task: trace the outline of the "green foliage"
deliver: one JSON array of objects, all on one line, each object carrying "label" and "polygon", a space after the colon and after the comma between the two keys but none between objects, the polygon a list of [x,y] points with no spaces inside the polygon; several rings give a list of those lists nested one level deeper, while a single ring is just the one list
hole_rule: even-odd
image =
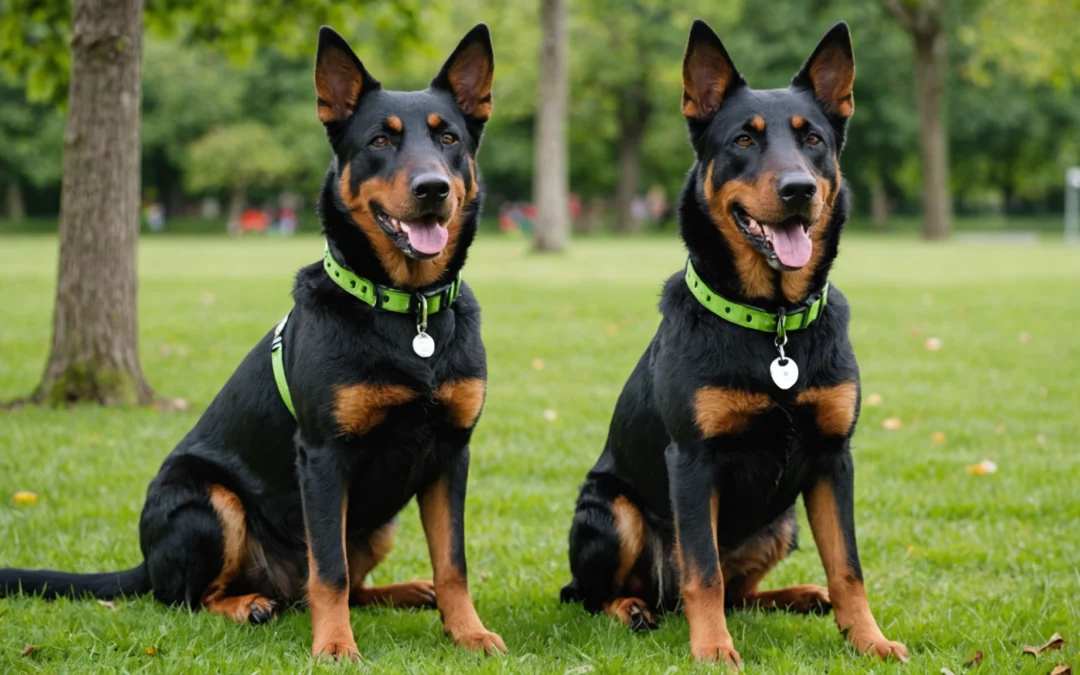
[{"label": "green foliage", "polygon": [[214,129],[189,147],[188,164],[185,176],[188,188],[197,192],[215,189],[246,189],[283,184],[296,170],[291,151],[280,140],[275,131],[257,122],[241,122],[235,124]]},{"label": "green foliage", "polygon": [[22,103],[19,90],[0,84],[0,184],[15,181],[39,187],[44,187],[60,181],[64,124],[63,119],[52,106]]}]

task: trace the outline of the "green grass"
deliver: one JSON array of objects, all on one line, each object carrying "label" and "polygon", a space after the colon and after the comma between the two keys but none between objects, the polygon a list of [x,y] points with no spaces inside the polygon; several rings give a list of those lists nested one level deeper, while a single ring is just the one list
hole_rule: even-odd
[{"label": "green grass", "polygon": [[[834,278],[853,304],[852,336],[862,369],[864,394],[880,393],[883,404],[865,408],[855,442],[859,536],[871,603],[886,634],[908,644],[912,664],[883,664],[855,656],[845,647],[831,618],[736,612],[728,621],[749,673],[938,673],[944,665],[957,672],[977,648],[987,655],[977,673],[1047,674],[1058,660],[1080,665],[1080,457],[1075,450],[1080,423],[1079,257],[1064,246],[925,245],[909,239],[848,236]],[[603,444],[611,408],[626,376],[656,327],[659,285],[684,259],[676,241],[589,239],[558,259],[530,256],[523,242],[488,237],[475,246],[466,274],[484,305],[484,334],[490,357],[490,396],[475,438],[467,514],[468,551],[474,597],[484,622],[507,640],[510,655],[486,659],[456,651],[442,635],[436,612],[354,610],[352,620],[367,672],[528,672],[667,673],[705,670],[690,660],[686,619],[670,614],[660,630],[640,636],[556,599],[567,578],[566,539],[577,486]],[[95,571],[131,566],[140,560],[136,526],[147,482],[253,343],[289,309],[289,286],[296,267],[321,255],[319,239],[144,239],[140,252],[140,339],[144,370],[160,394],[190,401],[188,412],[83,407],[69,410],[26,408],[0,417],[0,565]],[[43,601],[0,598],[0,672],[330,672],[333,666],[311,662],[308,615],[293,612],[264,627],[236,626],[217,616],[165,608],[145,598],[116,602],[115,611],[91,601]],[[0,399],[28,393],[41,374],[49,340],[56,253],[52,238],[0,238]],[[404,512],[397,548],[373,576],[378,583],[430,574],[415,507]],[[801,548],[777,568],[766,584],[825,583],[811,538],[804,535]],[[1040,644],[1056,631],[1067,637],[1066,649],[1035,659],[1020,653],[1024,644]],[[998,463],[995,475],[972,477],[964,468],[987,458]],[[38,504],[16,507],[8,497],[20,489],[39,493]],[[943,340],[938,352],[923,348],[929,336]],[[903,420],[897,431],[882,429],[889,416]],[[20,657],[26,642],[36,651]]]}]

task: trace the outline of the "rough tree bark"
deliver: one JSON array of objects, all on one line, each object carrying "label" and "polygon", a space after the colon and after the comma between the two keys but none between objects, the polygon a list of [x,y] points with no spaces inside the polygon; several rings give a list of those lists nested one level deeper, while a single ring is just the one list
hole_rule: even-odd
[{"label": "rough tree bark", "polygon": [[570,226],[569,203],[569,186],[566,127],[569,80],[567,59],[568,41],[565,0],[541,0],[541,17],[542,33],[534,157],[535,158],[533,195],[537,208],[537,216],[534,228],[534,251],[555,252],[563,250],[567,245]]},{"label": "rough tree bark", "polygon": [[952,209],[949,186],[948,133],[943,112],[947,66],[947,42],[942,17],[945,0],[925,0],[916,6],[899,0],[882,0],[885,6],[910,36],[914,51],[916,95],[919,122],[920,152],[923,177],[924,217],[924,236],[930,240],[945,239],[950,234]]},{"label": "rough tree bark", "polygon": [[141,64],[143,0],[74,0],[71,45],[72,62],[65,144],[59,231],[60,249],[52,348],[44,375],[34,398],[40,402],[59,403],[88,401],[106,404],[148,403],[153,393],[143,377],[138,357],[136,313],[136,250],[139,220]]}]

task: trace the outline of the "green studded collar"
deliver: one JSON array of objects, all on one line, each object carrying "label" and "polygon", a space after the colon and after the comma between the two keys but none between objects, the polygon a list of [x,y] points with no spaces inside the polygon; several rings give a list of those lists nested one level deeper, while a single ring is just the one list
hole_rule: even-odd
[{"label": "green studded collar", "polygon": [[732,323],[751,329],[775,334],[781,337],[789,330],[804,329],[817,319],[826,305],[829,286],[827,281],[820,294],[811,304],[799,311],[791,313],[772,313],[730,301],[716,293],[701,280],[691,262],[687,261],[685,280],[690,291],[702,305],[718,316]]},{"label": "green studded collar", "polygon": [[[327,245],[324,258],[324,268],[331,279],[347,292],[367,304],[377,309],[404,314],[417,313],[421,310],[419,297],[421,293],[404,291],[381,285],[359,276],[342,266],[335,258]],[[462,287],[462,279],[460,271],[451,283],[421,294],[427,299],[427,314],[433,314],[449,307],[459,295]]]}]

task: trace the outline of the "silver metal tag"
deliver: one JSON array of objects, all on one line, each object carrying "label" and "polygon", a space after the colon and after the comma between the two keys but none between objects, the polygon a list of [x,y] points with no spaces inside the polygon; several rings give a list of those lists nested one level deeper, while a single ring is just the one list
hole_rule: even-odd
[{"label": "silver metal tag", "polygon": [[412,345],[414,352],[419,356],[426,359],[433,355],[435,348],[435,343],[431,336],[424,332],[419,332],[414,338]]},{"label": "silver metal tag", "polygon": [[796,383],[799,373],[798,365],[789,357],[780,356],[771,363],[770,368],[771,377],[776,385],[784,390],[790,389]]}]

